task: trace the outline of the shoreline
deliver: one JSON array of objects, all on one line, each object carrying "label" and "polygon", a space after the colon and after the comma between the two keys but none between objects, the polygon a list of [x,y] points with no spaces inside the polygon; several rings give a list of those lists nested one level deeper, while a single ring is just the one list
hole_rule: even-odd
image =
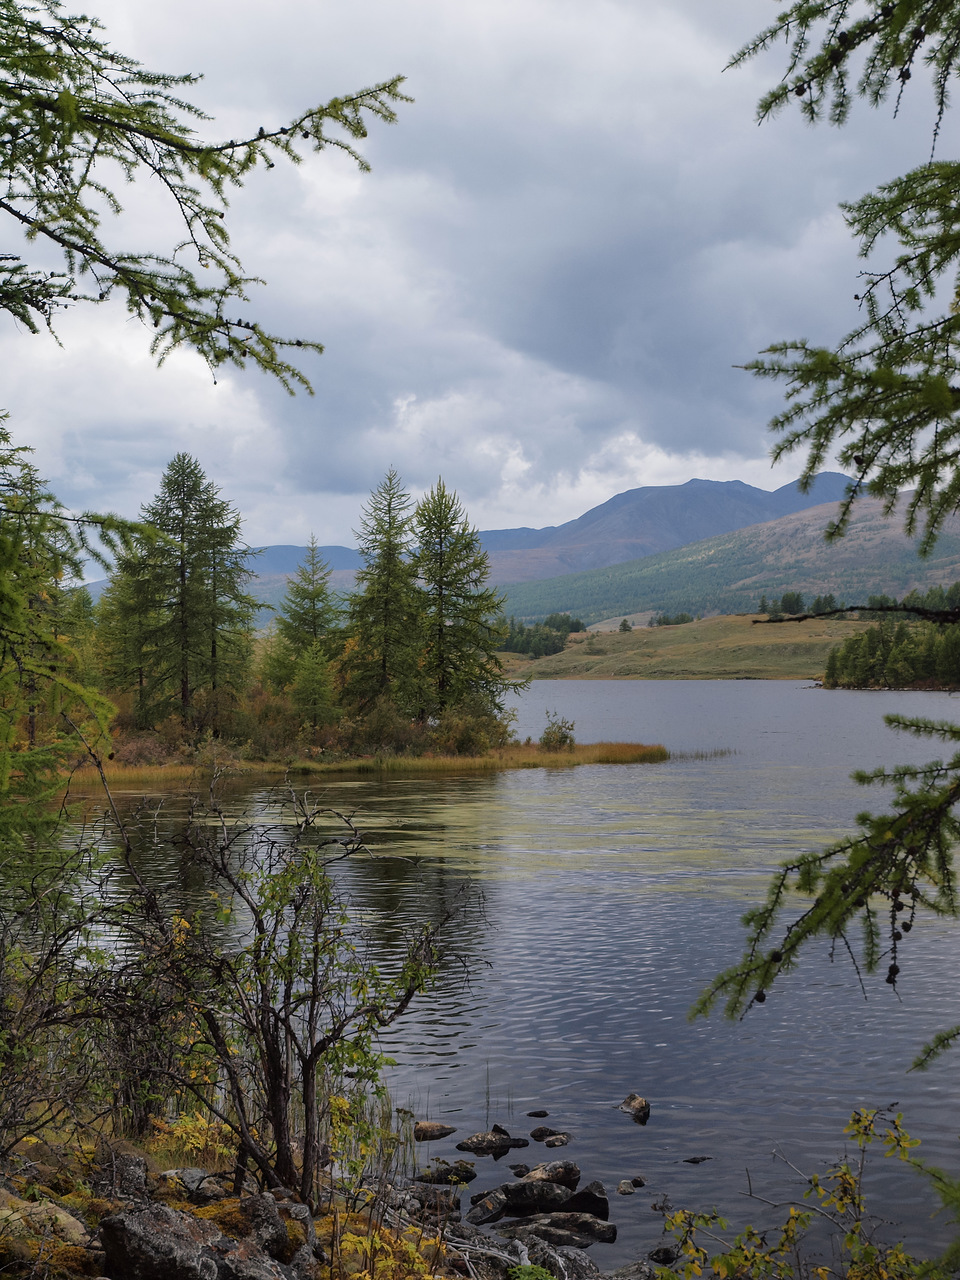
[{"label": "shoreline", "polygon": [[[663,763],[672,755],[663,745],[620,742],[577,743],[573,748],[556,752],[544,751],[536,744],[519,744],[494,751],[482,756],[378,756],[347,758],[333,761],[297,760],[286,762],[223,761],[220,765],[216,760],[185,764],[125,765],[104,761],[104,775],[108,784],[132,784],[164,782],[198,785],[220,766],[224,778],[305,778],[338,774],[428,774],[462,772],[493,772],[535,768],[570,768],[593,764]],[[100,787],[100,779],[93,765],[84,765],[69,777],[69,791],[86,791]]]}]

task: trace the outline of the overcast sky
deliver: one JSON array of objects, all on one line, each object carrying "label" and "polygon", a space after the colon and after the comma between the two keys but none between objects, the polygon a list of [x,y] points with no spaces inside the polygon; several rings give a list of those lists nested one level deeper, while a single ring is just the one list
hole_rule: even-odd
[{"label": "overcast sky", "polygon": [[[780,69],[776,57],[724,73],[727,57],[780,9],[768,0],[330,0],[151,0],[92,0],[81,7],[101,18],[114,44],[156,70],[205,73],[191,96],[218,121],[204,130],[218,140],[281,122],[305,106],[403,72],[412,98],[395,126],[374,125],[364,150],[374,169],[366,176],[336,153],[258,173],[231,204],[232,239],[247,271],[269,281],[246,309],[276,331],[323,340],[327,351],[304,365],[317,393],[292,399],[255,372],[211,375],[198,357],[181,353],[156,371],[148,353],[149,334],[118,307],[77,309],[60,323],[61,346],[0,319],[1,404],[11,411],[14,438],[35,447],[38,466],[67,505],[136,514],[176,451],[191,451],[244,515],[251,543],[350,543],[362,500],[391,465],[417,494],[442,474],[480,528],[558,524],[627,488],[702,478],[741,479],[770,489],[797,476],[800,458],[771,472],[765,423],[778,406],[778,391],[734,367],[779,337],[830,341],[854,323],[858,262],[836,206],[925,158],[932,114],[922,90],[900,119],[860,109],[847,129],[809,128],[792,112],[758,128],[754,102]],[[166,236],[151,191],[128,192],[127,242],[139,250]]]}]

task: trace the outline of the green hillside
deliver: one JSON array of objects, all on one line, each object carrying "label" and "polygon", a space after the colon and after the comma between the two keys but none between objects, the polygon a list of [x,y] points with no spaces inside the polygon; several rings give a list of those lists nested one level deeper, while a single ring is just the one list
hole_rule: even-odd
[{"label": "green hillside", "polygon": [[601,569],[505,587],[506,613],[529,621],[558,611],[578,615],[587,623],[647,610],[700,614],[745,612],[755,609],[761,595],[778,596],[787,590],[799,590],[807,597],[830,593],[851,603],[862,602],[871,594],[885,593],[900,596],[913,589],[960,580],[960,518],[951,517],[930,558],[919,560],[915,540],[906,538],[897,515],[885,519],[879,501],[863,500],[845,538],[826,545],[822,532],[835,512],[835,505],[814,508],[652,556]]}]

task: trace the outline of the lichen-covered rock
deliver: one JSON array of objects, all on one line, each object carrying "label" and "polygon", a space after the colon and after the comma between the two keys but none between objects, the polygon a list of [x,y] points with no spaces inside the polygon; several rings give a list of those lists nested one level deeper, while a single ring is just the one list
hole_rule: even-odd
[{"label": "lichen-covered rock", "polygon": [[550,1213],[566,1207],[566,1203],[574,1194],[571,1189],[560,1184],[544,1180],[521,1180],[502,1184],[499,1190],[505,1195],[507,1211],[512,1215]]},{"label": "lichen-covered rock", "polygon": [[655,1268],[642,1259],[614,1271],[603,1273],[601,1280],[656,1280],[657,1273]]},{"label": "lichen-covered rock", "polygon": [[548,1148],[557,1148],[568,1144],[571,1139],[571,1134],[563,1132],[553,1134],[544,1140],[544,1146]]},{"label": "lichen-covered rock", "polygon": [[466,1215],[466,1222],[478,1226],[493,1223],[503,1217],[506,1210],[507,1198],[502,1188],[498,1188],[481,1196]]},{"label": "lichen-covered rock", "polygon": [[253,1235],[238,1241],[223,1235],[214,1223],[153,1202],[106,1216],[100,1223],[100,1239],[106,1258],[106,1272],[117,1280],[292,1280],[293,1272],[272,1258]]},{"label": "lichen-covered rock", "polygon": [[430,1184],[443,1185],[466,1184],[474,1180],[477,1176],[477,1172],[472,1163],[460,1160],[450,1163],[443,1161],[437,1161],[433,1167],[422,1171],[416,1174],[415,1181]]},{"label": "lichen-covered rock", "polygon": [[90,1233],[84,1225],[69,1213],[49,1200],[25,1201],[0,1188],[0,1235],[16,1238],[52,1236],[68,1245],[85,1246],[89,1241]]}]

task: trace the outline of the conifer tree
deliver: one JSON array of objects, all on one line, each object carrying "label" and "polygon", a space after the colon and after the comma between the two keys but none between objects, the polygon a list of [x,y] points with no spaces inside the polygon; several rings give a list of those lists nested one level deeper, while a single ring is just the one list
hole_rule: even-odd
[{"label": "conifer tree", "polygon": [[[30,449],[14,446],[0,414],[0,842],[8,852],[26,836],[38,837],[56,821],[56,812],[49,804],[70,753],[84,754],[79,734],[93,740],[105,733],[112,706],[82,682],[83,673],[73,636],[79,631],[71,582],[80,580],[83,555],[96,554],[86,538],[85,525],[98,517],[70,517],[45,487],[28,457]],[[98,520],[104,539],[117,550],[119,523],[108,518]]]},{"label": "conifer tree", "polygon": [[319,642],[326,649],[339,622],[340,610],[330,588],[330,568],[320,555],[316,538],[312,533],[306,553],[296,572],[288,581],[285,593],[276,614],[277,631],[293,652],[296,661],[305,651]]},{"label": "conifer tree", "polygon": [[420,677],[421,716],[433,719],[453,707],[464,706],[482,713],[502,712],[504,694],[518,683],[505,678],[496,650],[506,633],[500,623],[504,598],[488,584],[489,562],[457,496],[441,479],[416,507],[413,530],[417,546],[415,563],[423,599],[421,620],[423,649]]},{"label": "conifer tree", "polygon": [[[34,265],[17,252],[0,254],[0,308],[31,331],[50,326],[58,309],[79,302],[99,303],[119,294],[130,313],[155,330],[151,348],[161,361],[175,348],[186,345],[199,353],[213,370],[226,362],[242,368],[250,361],[290,389],[309,385],[303,373],[284,356],[292,348],[322,351],[319,343],[274,335],[240,312],[253,282],[231,250],[226,220],[228,191],[261,165],[271,170],[279,156],[298,164],[301,150],[337,147],[368,168],[352,145],[366,136],[368,120],[395,121],[394,104],[404,100],[401,76],[303,111],[287,124],[258,129],[252,137],[215,141],[199,137],[192,125],[207,118],[182,95],[199,77],[150,72],[106,43],[96,19],[64,15],[58,0],[0,0],[0,136],[0,211],[8,232],[22,232],[26,246],[43,246]],[[183,224],[183,243],[160,253],[156,246],[117,245],[104,233],[105,216],[120,214],[122,185],[142,177],[154,180],[152,188]],[[50,254],[61,256],[63,270],[48,269]]]},{"label": "conifer tree", "polygon": [[251,625],[257,603],[244,592],[251,552],[240,540],[241,517],[207,478],[196,460],[181,452],[169,463],[156,498],[142,508],[143,520],[163,535],[152,542],[140,538],[136,554],[121,559],[111,585],[114,614],[127,630],[122,638],[127,652],[138,656],[143,672],[140,696],[144,719],[154,722],[175,710],[184,725],[219,724],[221,712],[245,681],[249,661]]},{"label": "conifer tree", "polygon": [[333,686],[328,661],[321,641],[317,641],[302,651],[295,664],[290,692],[294,706],[303,721],[314,730],[333,719],[334,697]]},{"label": "conifer tree", "polygon": [[[788,407],[770,424],[779,437],[772,456],[806,450],[803,487],[831,456],[855,477],[827,537],[843,536],[856,498],[865,491],[881,499],[891,515],[906,489],[905,524],[909,534],[922,529],[921,552],[929,552],[946,516],[960,508],[960,314],[955,278],[960,263],[960,161],[922,157],[919,166],[842,209],[866,259],[887,239],[897,241],[896,252],[865,271],[857,295],[863,320],[833,348],[800,341],[776,343],[750,366],[757,375],[785,382]],[[780,866],[765,901],[744,916],[748,936],[743,959],[715,979],[696,1007],[703,1013],[722,1000],[731,1016],[763,1002],[780,975],[794,967],[803,948],[817,936],[845,945],[854,930],[862,931],[864,968],[869,972],[886,963],[886,983],[896,989],[918,910],[960,916],[954,852],[960,840],[960,725],[889,715],[887,723],[946,749],[946,758],[923,765],[856,773],[857,782],[887,784],[894,791],[886,812],[859,814],[857,831],[833,845]],[[960,70],[960,0],[792,0],[771,25],[735,55],[733,66],[784,41],[788,51],[785,73],[759,105],[761,120],[792,102],[811,120],[844,124],[857,97],[876,107],[891,97],[898,107],[917,68],[928,67],[933,81],[937,146],[952,84]],[[883,668],[896,632],[878,625],[833,661],[828,676],[835,681],[849,656],[851,683],[869,683]],[[919,1055],[920,1067],[960,1037],[960,1023],[938,1033]],[[960,1204],[960,1188],[944,1175],[942,1190]],[[791,897],[798,890],[810,899],[798,913]],[[949,609],[930,621],[957,623],[957,614]],[[870,601],[887,612],[904,608],[890,601]]]},{"label": "conifer tree", "polygon": [[851,289],[863,312],[860,322],[832,348],[805,341],[778,342],[748,367],[760,376],[785,382],[788,405],[770,424],[779,437],[772,453],[775,461],[798,449],[807,451],[801,486],[808,484],[827,459],[835,459],[855,477],[828,537],[843,533],[857,495],[867,492],[883,500],[890,513],[905,490],[911,491],[905,510],[908,533],[923,528],[922,548],[928,552],[945,517],[960,505],[960,312],[956,304],[955,278],[960,259],[960,160],[936,157],[951,86],[960,71],[960,0],[868,0],[794,0],[780,12],[775,22],[740,50],[730,65],[738,65],[768,49],[786,45],[786,67],[778,83],[758,104],[761,121],[792,103],[812,122],[845,123],[857,98],[877,107],[891,100],[898,106],[920,68],[931,72],[936,123],[931,156],[921,155],[918,166],[841,209],[865,260],[882,247],[882,261],[868,266]]},{"label": "conifer tree", "polygon": [[388,698],[402,714],[415,714],[419,659],[420,600],[411,550],[411,501],[395,469],[390,469],[363,509],[360,529],[356,534],[363,565],[356,575],[356,590],[348,602],[347,642],[341,664],[345,697],[364,712],[379,698]]}]

